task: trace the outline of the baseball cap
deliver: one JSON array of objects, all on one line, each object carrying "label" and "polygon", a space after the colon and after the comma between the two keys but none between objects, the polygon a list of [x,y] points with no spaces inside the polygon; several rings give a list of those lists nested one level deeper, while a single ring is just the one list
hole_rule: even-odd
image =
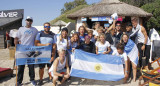
[{"label": "baseball cap", "polygon": [[26,20],[30,20],[28,19],[33,20],[33,18],[29,16],[27,16]]}]

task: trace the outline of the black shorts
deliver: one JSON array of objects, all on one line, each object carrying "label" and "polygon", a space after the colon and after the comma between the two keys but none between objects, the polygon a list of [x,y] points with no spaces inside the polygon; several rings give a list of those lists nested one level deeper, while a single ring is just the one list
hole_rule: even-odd
[{"label": "black shorts", "polygon": [[47,63],[42,64],[39,64],[39,68],[41,69],[46,67],[44,66],[47,65],[47,67],[51,67],[51,66],[53,62],[49,63],[45,64]]}]

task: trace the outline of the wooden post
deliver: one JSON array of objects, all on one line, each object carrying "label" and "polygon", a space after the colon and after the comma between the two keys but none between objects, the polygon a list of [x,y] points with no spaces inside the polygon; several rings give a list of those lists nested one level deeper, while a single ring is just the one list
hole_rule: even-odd
[{"label": "wooden post", "polygon": [[16,86],[17,86],[17,65],[16,67]]}]

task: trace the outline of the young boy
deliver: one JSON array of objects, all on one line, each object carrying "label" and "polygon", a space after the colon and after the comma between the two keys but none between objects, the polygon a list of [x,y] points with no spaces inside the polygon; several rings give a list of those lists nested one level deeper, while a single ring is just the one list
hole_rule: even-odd
[{"label": "young boy", "polygon": [[116,46],[117,50],[116,50],[111,54],[113,55],[120,56],[122,60],[124,69],[125,78],[124,79],[124,83],[126,83],[128,76],[128,62],[127,55],[124,51],[124,45],[121,43],[117,44],[117,48]]}]

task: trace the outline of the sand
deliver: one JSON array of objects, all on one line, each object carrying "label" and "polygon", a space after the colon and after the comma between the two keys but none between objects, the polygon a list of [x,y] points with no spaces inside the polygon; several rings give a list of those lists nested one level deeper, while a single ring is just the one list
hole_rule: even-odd
[{"label": "sand", "polygon": [[[63,85],[60,86],[80,86],[78,85],[83,86],[138,86],[138,81],[139,83],[138,79],[136,82],[132,82],[134,81],[130,79],[130,80],[127,84],[123,84],[123,80],[115,82],[107,81],[100,81],[96,80],[84,79],[75,77],[71,77],[71,80],[66,81]],[[10,60],[9,51],[9,49],[0,49],[0,67],[9,68],[13,69],[14,60]],[[16,70],[14,70],[14,72],[13,77],[10,77],[10,76],[0,79],[0,86],[15,86],[16,78]],[[30,83],[29,78],[30,80],[29,75],[28,68],[26,64],[23,80],[23,86],[33,86]],[[44,85],[41,86],[52,86],[52,83],[48,82],[48,72],[47,67],[45,67],[44,76]],[[38,82],[39,78],[39,68],[36,64],[35,66],[35,81]]]}]

